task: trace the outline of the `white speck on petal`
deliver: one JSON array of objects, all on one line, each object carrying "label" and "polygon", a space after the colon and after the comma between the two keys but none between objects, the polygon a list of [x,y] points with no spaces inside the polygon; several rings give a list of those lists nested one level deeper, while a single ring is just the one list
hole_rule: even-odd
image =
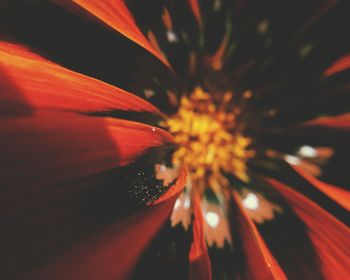
[{"label": "white speck on petal", "polygon": [[184,201],[184,208],[188,209],[190,206],[190,198],[186,197]]},{"label": "white speck on petal", "polygon": [[148,99],[154,96],[155,94],[155,92],[151,89],[145,89],[144,92],[145,97]]},{"label": "white speck on petal", "polygon": [[259,201],[257,196],[253,193],[248,193],[248,194],[242,201],[243,206],[248,209],[255,210],[259,207]]},{"label": "white speck on petal", "polygon": [[167,38],[169,42],[174,43],[178,41],[178,36],[171,30],[167,30]]},{"label": "white speck on petal", "polygon": [[219,223],[219,215],[217,213],[209,211],[205,215],[205,219],[208,225],[213,228],[217,227]]},{"label": "white speck on petal", "polygon": [[181,201],[178,199],[177,199],[174,206],[174,210],[175,210],[181,206]]},{"label": "white speck on petal", "polygon": [[300,164],[300,159],[298,157],[290,155],[287,155],[284,157],[287,162],[293,165],[297,165]]},{"label": "white speck on petal", "polygon": [[314,148],[310,146],[305,145],[305,146],[300,147],[300,148],[298,152],[299,155],[306,157],[316,157],[318,154],[317,150]]}]

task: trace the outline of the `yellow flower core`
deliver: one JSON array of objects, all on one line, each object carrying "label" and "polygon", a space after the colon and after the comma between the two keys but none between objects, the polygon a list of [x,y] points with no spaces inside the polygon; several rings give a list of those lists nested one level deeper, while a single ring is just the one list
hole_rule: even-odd
[{"label": "yellow flower core", "polygon": [[180,147],[173,153],[173,160],[174,164],[184,164],[188,167],[193,185],[203,191],[206,187],[210,187],[215,192],[221,192],[224,187],[228,187],[229,182],[224,174],[234,175],[242,180],[247,181],[246,164],[247,159],[253,156],[254,152],[248,149],[251,140],[237,132],[236,121],[236,115],[240,112],[234,112],[229,107],[232,96],[231,92],[224,93],[219,100],[214,101],[211,95],[203,91],[201,88],[197,87],[189,96],[182,96],[178,112],[166,121],[165,125],[175,138],[175,142]]}]

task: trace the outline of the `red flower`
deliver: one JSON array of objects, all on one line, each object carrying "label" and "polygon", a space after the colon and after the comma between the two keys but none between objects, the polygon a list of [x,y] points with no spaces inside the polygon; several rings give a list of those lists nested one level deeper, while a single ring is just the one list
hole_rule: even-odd
[{"label": "red flower", "polygon": [[[344,5],[335,1],[313,1],[305,4],[255,3],[251,1],[156,1],[143,6],[134,0],[96,0],[37,1],[9,2],[0,5],[4,18],[1,28],[3,35],[0,44],[0,124],[1,146],[0,150],[1,220],[1,279],[309,279],[348,279],[350,260],[350,231],[347,225],[350,195],[345,186],[335,186],[334,181],[344,185],[350,181],[339,162],[348,153],[349,107],[345,104],[350,66],[349,49],[339,28],[346,26],[348,16]],[[300,19],[295,19],[295,11],[299,12]]]}]

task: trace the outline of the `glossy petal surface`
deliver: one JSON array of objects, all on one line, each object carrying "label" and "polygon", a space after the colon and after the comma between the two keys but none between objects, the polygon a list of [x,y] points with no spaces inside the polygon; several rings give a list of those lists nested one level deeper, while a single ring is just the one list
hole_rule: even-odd
[{"label": "glossy petal surface", "polygon": [[34,110],[51,111],[95,112],[113,110],[129,110],[141,112],[147,112],[155,114],[160,114],[158,110],[146,101],[123,90],[112,86],[97,80],[71,71],[47,60],[18,45],[1,42],[0,47],[0,58],[2,74],[0,80],[2,91],[0,98],[1,102],[1,114],[9,114],[24,113],[20,110],[24,105]]}]

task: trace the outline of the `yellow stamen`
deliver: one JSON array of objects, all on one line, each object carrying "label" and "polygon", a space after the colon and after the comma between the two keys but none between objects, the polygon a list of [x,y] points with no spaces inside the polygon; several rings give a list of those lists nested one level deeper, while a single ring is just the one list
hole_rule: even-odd
[{"label": "yellow stamen", "polygon": [[174,136],[175,141],[179,146],[172,157],[175,164],[186,164],[190,172],[191,178],[196,186],[203,191],[206,187],[210,187],[215,193],[221,192],[223,187],[228,187],[229,182],[224,174],[234,175],[247,182],[248,178],[246,171],[246,161],[255,154],[248,147],[251,143],[250,139],[242,135],[234,130],[236,117],[232,110],[226,110],[233,97],[232,92],[225,92],[219,102],[214,102],[212,96],[197,86],[191,95],[182,97],[180,101],[180,106],[177,114],[168,119],[164,124]]}]

